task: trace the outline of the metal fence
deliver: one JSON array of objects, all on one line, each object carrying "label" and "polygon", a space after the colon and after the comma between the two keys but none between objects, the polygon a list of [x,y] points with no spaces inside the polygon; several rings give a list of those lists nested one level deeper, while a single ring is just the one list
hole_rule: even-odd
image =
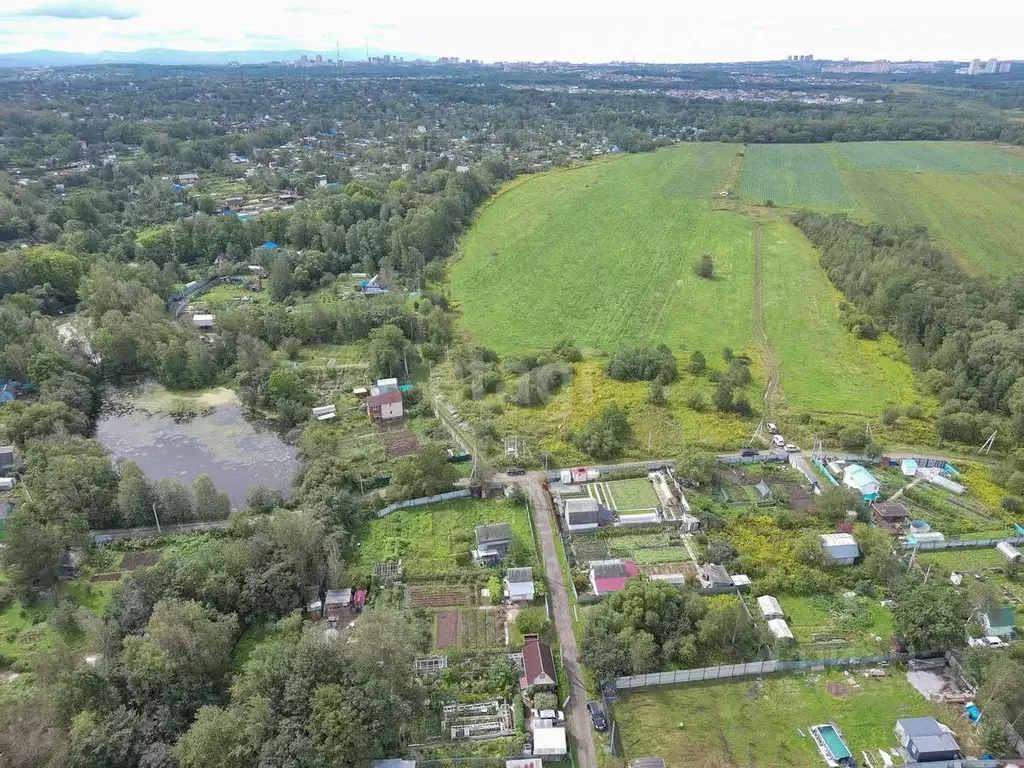
[{"label": "metal fence", "polygon": [[707,681],[786,672],[863,666],[898,661],[906,661],[910,655],[905,653],[892,653],[870,656],[846,657],[816,660],[782,661],[773,660],[686,670],[670,671],[617,678],[615,684],[618,689],[633,689],[653,686],[695,683]]},{"label": "metal fence", "polygon": [[902,544],[903,550],[910,550],[917,549],[921,551],[987,548],[994,548],[999,542],[1007,542],[1011,544],[1024,544],[1024,536],[1003,537],[982,539],[958,539],[930,542],[912,543],[906,540]]},{"label": "metal fence", "polygon": [[422,506],[457,499],[467,498],[471,496],[471,490],[467,489],[460,489],[460,490],[439,494],[434,496],[417,498],[393,503],[377,511],[376,516],[382,518],[399,509]]},{"label": "metal fence", "polygon": [[751,456],[745,456],[730,454],[716,456],[717,462],[728,465],[740,465],[775,462],[776,463],[789,463],[789,454],[780,452],[767,452],[758,454]]}]

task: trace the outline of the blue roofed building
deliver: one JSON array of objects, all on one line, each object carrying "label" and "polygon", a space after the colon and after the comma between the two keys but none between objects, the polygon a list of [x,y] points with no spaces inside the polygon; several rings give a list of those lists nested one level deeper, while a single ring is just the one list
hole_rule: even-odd
[{"label": "blue roofed building", "polygon": [[279,248],[277,243],[270,241],[268,241],[263,244],[262,248],[265,250],[275,250]]},{"label": "blue roofed building", "polygon": [[843,485],[851,488],[859,492],[865,500],[872,501],[878,498],[880,494],[880,482],[863,467],[857,464],[850,464],[844,468]]}]

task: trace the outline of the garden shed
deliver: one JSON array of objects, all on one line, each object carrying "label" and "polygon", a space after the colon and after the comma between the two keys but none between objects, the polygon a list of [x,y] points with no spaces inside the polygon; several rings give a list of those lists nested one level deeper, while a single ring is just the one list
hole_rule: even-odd
[{"label": "garden shed", "polygon": [[980,619],[981,626],[986,635],[1000,637],[1009,637],[1014,634],[1015,626],[1015,617],[1014,610],[1010,607],[1004,606],[981,614]]},{"label": "garden shed", "polygon": [[511,602],[532,602],[535,595],[535,586],[533,578],[532,567],[509,568],[506,577],[506,594]]},{"label": "garden shed", "polygon": [[827,556],[833,564],[844,565],[853,565],[860,554],[859,546],[852,534],[846,533],[821,534],[823,548]]},{"label": "garden shed", "polygon": [[600,506],[598,501],[591,497],[584,498],[572,498],[564,501],[563,513],[567,529],[572,533],[596,530],[600,523]]},{"label": "garden shed", "polygon": [[477,526],[475,530],[477,541],[477,548],[472,551],[473,561],[484,564],[495,564],[504,559],[511,544],[513,537],[511,523],[496,523]]}]

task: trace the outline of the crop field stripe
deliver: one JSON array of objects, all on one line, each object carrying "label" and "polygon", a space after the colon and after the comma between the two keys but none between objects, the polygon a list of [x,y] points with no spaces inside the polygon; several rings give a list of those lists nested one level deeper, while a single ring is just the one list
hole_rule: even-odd
[{"label": "crop field stripe", "polygon": [[824,210],[848,210],[855,206],[835,165],[828,146],[820,144],[767,145],[756,144],[748,146],[740,178],[740,196],[757,203],[769,200],[784,206],[807,207]]},{"label": "crop field stripe", "polygon": [[881,355],[879,343],[855,339],[840,323],[838,306],[839,296],[820,267],[816,251],[797,229],[786,220],[766,223],[763,247],[765,328],[769,339],[778,357],[782,389],[789,404],[798,409],[872,415],[879,413],[887,404],[911,402],[914,397],[912,373],[908,365]]}]

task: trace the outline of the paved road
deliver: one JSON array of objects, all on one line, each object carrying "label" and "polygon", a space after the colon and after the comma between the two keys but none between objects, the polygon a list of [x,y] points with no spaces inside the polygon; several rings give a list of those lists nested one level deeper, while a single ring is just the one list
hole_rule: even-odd
[{"label": "paved road", "polygon": [[561,647],[564,666],[570,685],[570,701],[565,715],[576,741],[577,753],[577,765],[581,768],[595,768],[597,764],[592,728],[586,709],[588,694],[583,681],[583,673],[572,621],[572,609],[557,552],[554,538],[558,535],[549,499],[541,485],[544,477],[543,473],[532,473],[516,479],[523,484],[530,497],[540,540],[543,564],[546,573],[552,612]]}]

